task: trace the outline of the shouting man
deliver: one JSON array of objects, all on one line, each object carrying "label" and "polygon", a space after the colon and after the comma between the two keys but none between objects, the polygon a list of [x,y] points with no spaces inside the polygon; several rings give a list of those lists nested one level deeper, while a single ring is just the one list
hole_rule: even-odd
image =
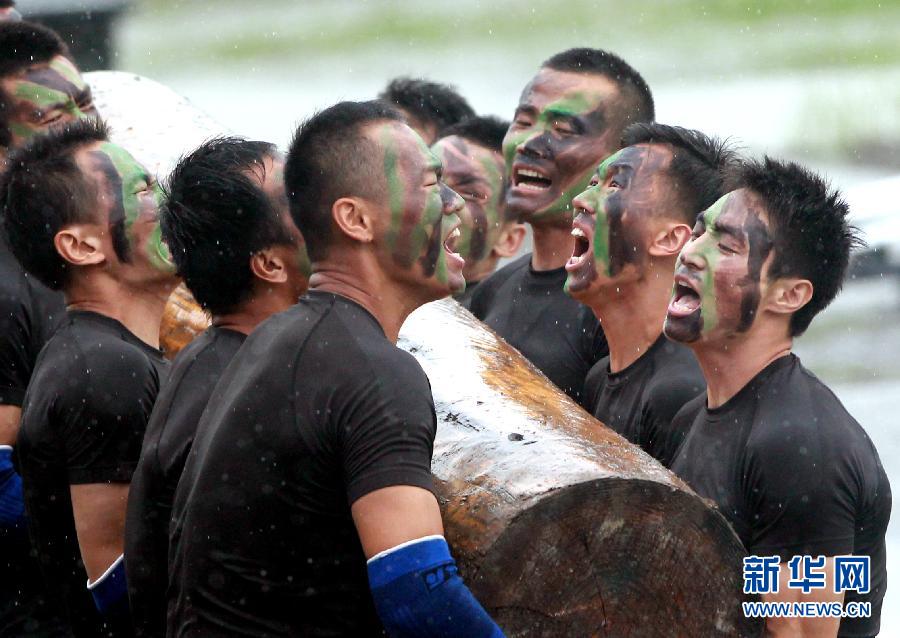
[{"label": "shouting man", "polygon": [[[751,560],[771,560],[774,581],[758,591],[764,601],[819,602],[863,601],[871,603],[871,617],[768,618],[768,633],[778,636],[873,636],[878,633],[881,605],[886,588],[885,535],[890,515],[892,493],[874,444],[833,393],[791,354],[793,339],[804,332],[814,317],[832,301],[842,285],[851,249],[858,240],[847,222],[848,206],[818,177],[799,166],[766,158],[763,162],[748,162],[736,171],[734,189],[698,216],[691,240],[682,251],[665,323],[666,336],[689,345],[697,357],[707,382],[707,392],[686,405],[676,417],[674,427],[690,429],[671,467],[700,495],[715,500],[751,554]],[[845,588],[838,577],[849,554],[870,562],[871,582]]]},{"label": "shouting man", "polygon": [[[0,233],[0,548],[0,570],[8,576],[0,580],[0,628],[16,635],[54,634],[63,623],[57,609],[48,602],[35,558],[29,550],[20,478],[13,467],[11,460],[20,421],[22,401],[39,352],[64,314],[64,302],[61,294],[48,288],[24,271],[11,252],[4,234]],[[40,25],[17,21],[13,3],[0,3],[0,171],[4,164],[7,153],[50,125],[94,112],[89,90],[68,56],[68,50],[56,33]]]},{"label": "shouting man", "polygon": [[305,238],[312,265],[309,293],[293,308],[268,320],[249,336],[212,394],[175,496],[167,636],[300,635],[377,636],[384,627],[391,636],[497,636],[502,634],[459,579],[447,546],[429,469],[436,421],[428,380],[415,359],[395,346],[401,324],[415,307],[463,289],[463,261],[455,251],[462,200],[441,181],[441,163],[395,110],[376,102],[343,102],[323,111],[301,125],[291,146],[285,173],[292,216]]},{"label": "shouting man", "polygon": [[84,119],[38,137],[10,155],[2,186],[3,218],[13,252],[29,273],[54,290],[63,290],[68,307],[65,319],[42,350],[24,400],[17,450],[31,535],[48,588],[67,614],[76,636],[102,636],[99,608],[115,635],[130,632],[122,557],[126,502],[130,479],[139,457],[144,431],[166,367],[158,347],[159,329],[165,301],[178,282],[160,239],[157,186],[148,172],[123,149],[108,142],[107,128],[97,120]]},{"label": "shouting man", "polygon": [[534,252],[512,262],[483,282],[473,296],[470,307],[473,313],[519,350],[562,390],[580,402],[586,374],[593,364],[608,353],[600,325],[590,310],[565,295],[566,272],[564,267],[572,253],[572,198],[585,190],[597,166],[618,148],[622,133],[630,123],[653,121],[654,110],[651,92],[641,76],[625,62],[609,52],[592,49],[572,49],[549,58],[524,90],[503,144],[508,178],[507,215],[532,225]]},{"label": "shouting man", "polygon": [[459,252],[466,262],[463,273],[466,280],[466,290],[455,297],[466,308],[478,284],[495,270],[499,259],[513,256],[518,252],[526,233],[523,225],[505,218],[505,173],[502,152],[502,142],[509,124],[493,117],[475,117],[445,129],[432,149],[442,160],[444,182],[465,200],[467,206],[462,213],[461,237],[458,243]]},{"label": "shouting man", "polygon": [[150,418],[139,463],[131,484],[126,525],[125,567],[136,634],[143,636],[163,636],[165,632],[169,525],[174,493],[192,443],[198,421],[221,374],[245,339],[260,322],[296,303],[308,284],[309,263],[302,237],[290,217],[283,179],[284,160],[272,144],[220,137],[207,142],[180,161],[168,179],[168,192],[160,212],[162,235],[171,251],[178,273],[201,306],[211,314],[212,326],[179,353]]},{"label": "shouting man", "polygon": [[676,259],[690,235],[697,212],[708,207],[722,195],[724,172],[734,156],[724,145],[698,132],[659,124],[634,124],[625,131],[622,149],[601,164],[589,189],[573,200],[577,215],[573,224],[575,250],[565,269],[569,274],[565,287],[571,296],[590,307],[602,323],[611,353],[592,367],[585,385],[584,407],[598,419],[667,465],[684,434],[670,429],[672,419],[681,407],[706,387],[696,359],[687,347],[668,341],[662,333]]}]

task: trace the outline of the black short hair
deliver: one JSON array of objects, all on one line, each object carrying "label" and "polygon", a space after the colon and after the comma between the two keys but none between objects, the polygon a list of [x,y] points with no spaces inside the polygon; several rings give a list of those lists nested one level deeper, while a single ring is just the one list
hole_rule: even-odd
[{"label": "black short hair", "polygon": [[0,0],[0,9],[3,9],[10,8],[15,6],[15,1],[13,0]]},{"label": "black short hair", "polygon": [[356,102],[344,101],[315,114],[300,125],[291,143],[285,166],[285,182],[293,220],[303,234],[310,259],[314,262],[325,257],[331,240],[332,226],[331,209],[334,202],[341,197],[356,196],[374,199],[383,195],[382,176],[383,158],[377,145],[365,137],[363,129],[366,125],[379,121],[403,121],[403,116],[390,106],[377,101]]},{"label": "black short hair", "polygon": [[95,143],[108,141],[109,134],[107,126],[99,118],[84,118],[36,135],[22,147],[13,151],[8,158],[7,168],[0,179],[0,211],[12,252],[27,271],[51,289],[58,290],[66,284],[69,273],[68,263],[56,251],[53,238],[61,229],[70,224],[91,221],[95,214],[97,194],[93,181],[83,174],[75,159],[75,154],[81,147]]},{"label": "black short hair", "polygon": [[708,208],[725,194],[725,177],[737,161],[737,153],[724,141],[706,135],[696,130],[655,123],[635,123],[623,132],[622,147],[644,144],[661,144],[670,147],[673,157],[667,172],[673,179],[679,195],[680,209],[680,219],[692,225],[698,213]]},{"label": "black short hair", "polygon": [[207,141],[179,161],[167,179],[160,214],[161,231],[179,274],[200,305],[214,316],[232,311],[252,293],[253,277],[248,260],[254,253],[274,245],[292,244],[293,240],[285,224],[262,187],[266,158],[274,158],[278,151],[273,144],[234,137],[219,137]]},{"label": "black short hair", "polygon": [[769,229],[773,243],[773,256],[768,275],[769,280],[785,277],[802,277],[812,282],[813,292],[811,300],[791,317],[790,326],[791,336],[797,336],[803,333],[817,314],[831,303],[841,289],[848,265],[851,250],[864,245],[857,229],[848,223],[849,207],[838,190],[832,188],[824,179],[796,163],[777,160],[767,156],[762,160],[744,160],[733,169],[727,184],[728,191],[744,188],[755,194],[761,199],[769,220]]},{"label": "black short hair", "polygon": [[[69,57],[68,48],[56,32],[42,25],[24,21],[0,21],[0,78],[6,78],[18,74],[32,65],[48,62],[53,58],[60,55]],[[9,112],[12,106],[6,93],[0,86],[0,147],[7,147],[12,139],[8,125]]]},{"label": "black short hair", "polygon": [[607,78],[615,83],[626,100],[626,123],[641,122],[652,122],[655,118],[655,109],[651,90],[642,76],[619,56],[605,50],[581,47],[569,49],[553,56],[543,63],[542,67],[560,71],[599,75]]},{"label": "black short hair", "polygon": [[401,109],[423,123],[431,123],[439,130],[475,116],[475,112],[465,99],[451,86],[417,78],[402,77],[392,80],[378,96],[379,99]]},{"label": "black short hair", "polygon": [[502,142],[511,123],[495,116],[475,116],[443,129],[438,134],[437,139],[453,136],[458,136],[496,152],[502,153]]}]

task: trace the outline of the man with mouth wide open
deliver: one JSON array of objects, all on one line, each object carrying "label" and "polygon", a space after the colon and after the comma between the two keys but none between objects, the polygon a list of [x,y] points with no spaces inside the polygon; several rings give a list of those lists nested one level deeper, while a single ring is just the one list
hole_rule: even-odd
[{"label": "man with mouth wide open", "polygon": [[446,543],[430,470],[436,417],[428,380],[415,358],[395,346],[402,321],[418,306],[464,288],[463,261],[455,251],[463,200],[441,181],[441,163],[394,109],[377,102],[342,102],[316,115],[299,127],[286,162],[285,181],[293,218],[305,239],[312,266],[309,292],[291,309],[267,320],[247,338],[212,394],[174,498],[167,636],[297,635],[410,635],[491,637],[503,635],[461,581]]},{"label": "man with mouth wide open", "polygon": [[574,254],[567,264],[566,292],[591,308],[602,322],[611,353],[592,367],[585,383],[584,407],[602,422],[668,466],[685,432],[671,429],[672,419],[681,407],[703,391],[705,384],[694,354],[683,345],[671,342],[663,334],[663,324],[673,283],[672,276],[679,251],[688,240],[697,211],[707,208],[722,195],[724,171],[735,156],[725,145],[696,131],[658,124],[634,124],[625,131],[622,148],[601,164],[588,190],[574,199],[576,213],[572,233],[576,238]]},{"label": "man with mouth wide open", "polygon": [[[665,335],[688,345],[696,354],[707,383],[707,392],[683,407],[672,426],[690,429],[671,466],[699,495],[715,500],[752,556],[776,557],[777,591],[761,591],[763,602],[870,602],[871,618],[767,618],[767,629],[775,636],[872,636],[877,633],[886,584],[885,535],[891,508],[891,488],[873,443],[832,392],[804,367],[791,351],[794,338],[802,334],[815,316],[831,302],[840,290],[856,235],[847,222],[848,207],[824,181],[798,165],[769,159],[747,162],[734,172],[732,190],[698,216],[692,237],[681,253],[665,322]],[[836,589],[835,566],[850,554],[870,559],[869,591]],[[823,577],[820,587],[804,590],[795,584],[806,576],[805,562]]]},{"label": "man with mouth wide open", "polygon": [[524,90],[503,145],[509,183],[507,193],[507,215],[532,225],[533,251],[501,269],[481,284],[471,300],[470,310],[537,366],[551,381],[577,401],[581,399],[585,377],[590,367],[608,353],[600,325],[590,310],[567,296],[563,289],[566,278],[565,264],[571,256],[574,242],[571,235],[572,199],[586,188],[596,167],[618,147],[623,130],[631,123],[652,121],[655,113],[651,93],[642,77],[624,61],[607,51],[583,48],[567,50],[548,59]]}]

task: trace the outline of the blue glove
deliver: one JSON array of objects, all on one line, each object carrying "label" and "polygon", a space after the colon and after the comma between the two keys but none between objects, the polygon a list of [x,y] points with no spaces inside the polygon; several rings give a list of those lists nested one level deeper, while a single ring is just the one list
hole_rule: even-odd
[{"label": "blue glove", "polygon": [[12,447],[4,445],[0,447],[0,527],[9,529],[24,527],[25,523],[25,510],[22,487],[22,480],[12,464]]}]

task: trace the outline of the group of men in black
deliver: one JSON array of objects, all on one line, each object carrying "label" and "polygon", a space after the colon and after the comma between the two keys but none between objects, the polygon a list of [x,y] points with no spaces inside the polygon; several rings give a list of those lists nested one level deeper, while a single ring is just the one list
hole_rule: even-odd
[{"label": "group of men in black", "polygon": [[[229,137],[210,140],[182,158],[162,186],[126,150],[113,143],[63,42],[46,28],[13,19],[0,23],[0,136],[5,161],[0,184],[0,592],[0,636],[292,636],[296,635],[501,636],[503,632],[464,586],[447,546],[429,469],[437,422],[428,379],[415,359],[395,346],[401,324],[416,307],[452,294],[600,421],[668,466],[725,514],[751,555],[778,556],[784,585],[794,555],[825,556],[829,586],[806,594],[784,586],[764,600],[871,601],[871,618],[768,618],[772,635],[875,636],[886,586],[885,537],[891,502],[888,480],[872,442],[831,392],[791,354],[791,343],[838,294],[856,238],[840,195],[819,177],[791,161],[741,158],[725,143],[693,130],[655,123],[652,92],[637,71],[611,52],[577,47],[548,58],[524,89],[511,123],[478,115],[450,88],[419,80],[395,80],[376,101],[338,103],[301,123],[286,158],[271,144]],[[181,280],[209,314],[212,326],[168,364],[158,347],[165,300]],[[853,554],[872,559],[869,592],[833,593],[833,557]],[[532,231],[533,251],[496,270],[499,260],[518,254],[525,223]]]}]

